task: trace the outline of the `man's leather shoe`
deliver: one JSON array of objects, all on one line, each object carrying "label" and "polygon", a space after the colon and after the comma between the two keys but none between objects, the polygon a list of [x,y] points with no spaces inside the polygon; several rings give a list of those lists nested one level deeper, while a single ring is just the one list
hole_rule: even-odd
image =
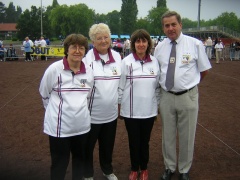
[{"label": "man's leather shoe", "polygon": [[179,177],[179,180],[190,180],[189,177],[189,173],[181,173]]},{"label": "man's leather shoe", "polygon": [[161,178],[161,180],[171,180],[171,176],[175,173],[171,172],[171,170],[170,169],[166,169],[164,172],[164,173]]}]

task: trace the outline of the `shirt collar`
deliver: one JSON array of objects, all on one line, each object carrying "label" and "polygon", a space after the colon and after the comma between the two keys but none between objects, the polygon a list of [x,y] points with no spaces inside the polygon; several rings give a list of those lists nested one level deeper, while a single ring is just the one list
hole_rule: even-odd
[{"label": "shirt collar", "polygon": [[[143,61],[144,61],[145,63],[150,62],[152,61],[150,55],[148,55],[150,54],[146,55]],[[141,61],[143,60],[140,60],[140,59],[137,54],[133,52],[133,56],[136,61]]]},{"label": "shirt collar", "polygon": [[[183,37],[183,33],[181,32],[179,36],[175,41],[177,42],[178,45],[179,43]],[[170,45],[172,41],[172,39],[171,41],[168,37],[169,43]]]},{"label": "shirt collar", "polygon": [[[80,70],[75,73],[77,74],[82,74],[86,73],[86,70],[85,65],[83,61],[81,61],[80,68],[79,67]],[[66,57],[65,58],[64,56],[63,61],[64,70],[71,70],[69,66],[69,64]]]},{"label": "shirt collar", "polygon": [[[108,64],[113,63],[116,61],[114,59],[111,51],[109,47],[108,49],[108,54],[109,60],[105,63]],[[95,47],[94,46],[93,50],[95,58],[96,61],[101,60],[100,56]]]}]

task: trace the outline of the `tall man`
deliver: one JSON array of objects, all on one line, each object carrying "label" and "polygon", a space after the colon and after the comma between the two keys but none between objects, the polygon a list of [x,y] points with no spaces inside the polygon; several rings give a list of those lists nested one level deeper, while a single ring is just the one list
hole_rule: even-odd
[{"label": "tall man", "polygon": [[[205,52],[205,48],[202,42],[194,38],[182,34],[182,26],[181,17],[176,11],[167,11],[161,18],[163,30],[167,37],[163,41],[158,43],[155,50],[154,55],[158,60],[160,64],[160,83],[161,87],[160,96],[160,110],[162,122],[162,150],[165,167],[165,171],[161,178],[163,180],[169,180],[178,167],[180,174],[179,180],[189,180],[189,171],[193,160],[194,144],[199,104],[198,106],[198,84],[206,75],[211,67],[209,60]],[[176,154],[176,137],[179,137],[179,155]],[[174,65],[170,72],[173,72],[172,81],[168,69],[170,65]],[[176,51],[172,51],[169,59],[169,55],[173,45]]]}]

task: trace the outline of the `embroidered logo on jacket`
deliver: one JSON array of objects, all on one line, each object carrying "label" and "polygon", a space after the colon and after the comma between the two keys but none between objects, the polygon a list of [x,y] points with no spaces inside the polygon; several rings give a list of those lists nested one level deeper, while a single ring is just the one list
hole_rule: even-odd
[{"label": "embroidered logo on jacket", "polygon": [[154,75],[154,71],[153,68],[150,68],[149,70],[151,75]]},{"label": "embroidered logo on jacket", "polygon": [[117,75],[118,73],[117,72],[117,68],[115,67],[113,67],[112,70],[113,75]]},{"label": "embroidered logo on jacket", "polygon": [[81,87],[85,87],[86,79],[81,79],[80,81],[80,85]]}]

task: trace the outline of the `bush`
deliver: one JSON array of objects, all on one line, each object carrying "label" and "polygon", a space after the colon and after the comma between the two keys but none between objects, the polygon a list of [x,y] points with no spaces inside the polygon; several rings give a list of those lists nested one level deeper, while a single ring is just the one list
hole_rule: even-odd
[{"label": "bush", "polygon": [[15,36],[14,38],[13,36],[12,41],[18,41],[18,40]]}]

